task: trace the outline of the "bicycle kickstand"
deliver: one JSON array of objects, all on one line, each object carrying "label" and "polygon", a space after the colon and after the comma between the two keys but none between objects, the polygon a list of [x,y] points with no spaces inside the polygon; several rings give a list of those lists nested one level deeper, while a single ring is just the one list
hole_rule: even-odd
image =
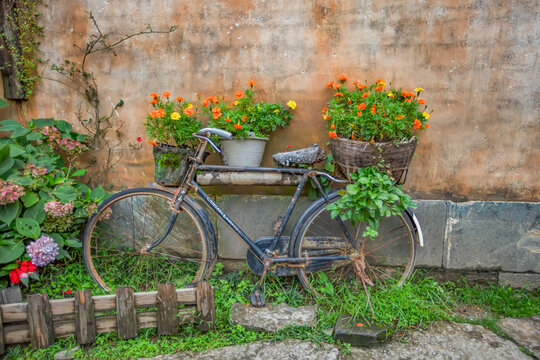
[{"label": "bicycle kickstand", "polygon": [[264,294],[260,289],[266,275],[266,273],[270,265],[270,260],[266,259],[265,261],[264,259],[264,266],[262,274],[259,282],[255,291],[251,296],[251,305],[254,307],[263,307],[266,305],[264,297]]}]

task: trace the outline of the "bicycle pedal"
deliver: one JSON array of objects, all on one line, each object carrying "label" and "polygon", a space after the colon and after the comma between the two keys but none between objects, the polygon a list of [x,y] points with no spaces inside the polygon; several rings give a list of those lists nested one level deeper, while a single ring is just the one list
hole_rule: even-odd
[{"label": "bicycle pedal", "polygon": [[264,293],[263,293],[260,291],[255,291],[255,293],[253,294],[251,294],[251,305],[254,307],[263,307],[266,305],[264,297]]}]

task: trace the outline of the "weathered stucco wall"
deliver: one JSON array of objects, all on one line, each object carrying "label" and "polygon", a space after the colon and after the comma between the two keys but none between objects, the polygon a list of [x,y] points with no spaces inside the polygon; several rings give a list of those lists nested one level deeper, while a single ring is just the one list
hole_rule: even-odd
[{"label": "weathered stucco wall", "polygon": [[[260,99],[284,101],[294,99],[298,105],[292,126],[273,135],[263,164],[271,165],[271,154],[288,146],[301,147],[317,142],[324,144],[328,141],[320,111],[331,94],[323,85],[341,74],[360,80],[384,79],[409,90],[419,86],[426,89],[424,97],[433,112],[429,131],[422,133],[405,189],[421,198],[538,201],[540,197],[538,174],[540,168],[539,73],[537,62],[540,45],[539,1],[533,0],[414,0],[398,1],[388,0],[326,1],[240,0],[203,1],[173,0],[106,1],[55,0],[41,8],[45,36],[41,48],[49,64],[81,60],[73,44],[82,45],[94,29],[85,12],[91,10],[103,30],[119,36],[142,29],[148,23],[155,29],[178,25],[178,30],[170,34],[137,37],[120,46],[115,54],[103,52],[88,59],[90,68],[96,75],[102,97],[103,109],[121,99],[126,103],[113,118],[116,123],[123,122],[121,147],[112,155],[124,157],[110,180],[119,188],[148,183],[153,173],[150,145],[137,152],[129,151],[129,144],[145,132],[141,122],[149,109],[147,93],[167,91],[190,99],[196,91],[205,97],[217,93],[230,96],[246,87],[247,80],[257,80]],[[74,111],[83,98],[58,82],[44,79],[28,107],[32,117],[52,117],[74,120]],[[59,78],[48,69],[44,77]]]}]

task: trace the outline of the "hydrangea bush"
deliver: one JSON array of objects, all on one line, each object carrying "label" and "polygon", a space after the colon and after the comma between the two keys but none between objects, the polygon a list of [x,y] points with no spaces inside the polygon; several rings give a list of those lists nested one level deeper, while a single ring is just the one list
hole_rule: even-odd
[{"label": "hydrangea bush", "polygon": [[0,288],[12,284],[22,284],[27,285],[30,278],[39,279],[39,268],[63,258],[71,258],[81,246],[80,237],[83,224],[88,216],[95,212],[99,203],[107,196],[101,187],[92,190],[77,180],[87,172],[83,169],[77,169],[77,157],[89,148],[83,143],[87,136],[72,131],[71,125],[67,121],[50,119],[33,119],[27,127],[12,120],[0,121],[0,131],[10,132],[10,137],[0,138]]}]

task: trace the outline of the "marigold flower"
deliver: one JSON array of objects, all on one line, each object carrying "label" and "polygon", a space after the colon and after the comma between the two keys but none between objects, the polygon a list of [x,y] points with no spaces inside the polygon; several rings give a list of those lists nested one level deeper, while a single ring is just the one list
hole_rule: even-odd
[{"label": "marigold flower", "polygon": [[212,111],[213,113],[220,112],[221,112],[221,108],[219,107],[214,107],[213,109],[212,107]]},{"label": "marigold flower", "polygon": [[326,88],[328,88],[332,87],[332,86],[334,83],[334,81],[330,81],[330,82],[326,84]]},{"label": "marigold flower", "polygon": [[424,112],[422,114],[425,119],[429,119],[430,115],[428,114],[430,113]]},{"label": "marigold flower", "polygon": [[380,86],[376,86],[378,87],[375,87],[374,91],[378,92],[382,91],[382,87]]},{"label": "marigold flower", "polygon": [[295,110],[297,105],[295,101],[291,100],[287,102],[287,106],[288,106],[292,109],[294,110],[294,108]]},{"label": "marigold flower", "polygon": [[362,97],[364,99],[366,99],[368,96],[369,98],[370,92],[367,92],[363,94]]},{"label": "marigold flower", "polygon": [[375,103],[372,107],[371,111],[375,116],[376,114],[376,108]]},{"label": "marigold flower", "polygon": [[428,124],[426,124],[425,127],[425,129],[428,129],[430,125]]},{"label": "marigold flower", "polygon": [[234,101],[232,104],[236,106],[237,104],[238,106],[238,101]]},{"label": "marigold flower", "polygon": [[150,139],[149,144],[150,144],[157,147],[158,145],[155,141],[151,140]]},{"label": "marigold flower", "polygon": [[344,82],[348,79],[345,75],[341,75],[339,78],[340,81]]},{"label": "marigold flower", "polygon": [[364,110],[366,108],[366,104],[363,102],[358,105],[358,110]]},{"label": "marigold flower", "polygon": [[322,113],[326,113],[327,109],[326,105],[322,110]]},{"label": "marigold flower", "polygon": [[340,92],[336,92],[334,95],[334,96],[338,97],[342,96],[341,97],[345,96]]},{"label": "marigold flower", "polygon": [[220,112],[214,112],[213,114],[213,118],[216,119],[217,119],[222,116],[222,113]]},{"label": "marigold flower", "polygon": [[225,118],[224,121],[227,122],[231,122],[231,121],[229,118]]},{"label": "marigold flower", "polygon": [[179,96],[176,98],[177,103],[178,102],[182,102],[184,100],[183,97]]},{"label": "marigold flower", "polygon": [[403,119],[405,117],[402,115],[400,115],[396,118],[399,120]]},{"label": "marigold flower", "polygon": [[413,123],[414,129],[420,129],[422,124],[421,123],[418,119],[415,119]]},{"label": "marigold flower", "polygon": [[233,127],[236,129],[242,129],[242,125],[238,124],[234,124]]},{"label": "marigold flower", "polygon": [[391,92],[389,92],[388,95],[388,97],[393,98],[394,98],[394,94]]},{"label": "marigold flower", "polygon": [[152,105],[157,103],[156,99],[152,99],[150,102],[151,105],[152,103]]},{"label": "marigold flower", "polygon": [[190,102],[188,105],[187,103],[187,108],[192,108],[193,106]]},{"label": "marigold flower", "polygon": [[414,91],[417,92],[421,92],[425,90],[422,88],[415,88]]},{"label": "marigold flower", "polygon": [[332,88],[336,90],[341,88],[342,85],[340,84],[335,84],[331,86],[333,87]]},{"label": "marigold flower", "polygon": [[235,98],[240,99],[243,97],[244,93],[242,91],[238,91],[237,93],[236,91]]},{"label": "marigold flower", "polygon": [[172,118],[170,119],[176,120],[180,119],[181,115],[177,112],[173,112],[170,117]]},{"label": "marigold flower", "polygon": [[349,98],[347,103],[350,104],[348,105],[352,104],[351,98],[350,100]]},{"label": "marigold flower", "polygon": [[330,127],[331,129],[335,129],[335,125],[333,123]]},{"label": "marigold flower", "polygon": [[280,111],[277,109],[272,112],[277,113]]},{"label": "marigold flower", "polygon": [[169,98],[170,96],[170,92],[166,91],[163,93],[163,95],[165,98]]},{"label": "marigold flower", "polygon": [[151,93],[149,96],[153,98],[157,98],[158,96],[158,94],[156,93]]},{"label": "marigold flower", "polygon": [[242,122],[246,122],[247,118],[247,117],[245,114],[242,119]]},{"label": "marigold flower", "polygon": [[376,84],[383,83],[385,82],[383,80],[379,78],[379,80],[378,78],[375,82]]},{"label": "marigold flower", "polygon": [[383,87],[387,84],[382,80],[379,80],[378,82],[379,86]]},{"label": "marigold flower", "polygon": [[338,137],[336,132],[334,131],[330,131],[328,134],[330,138],[334,138],[334,139]]},{"label": "marigold flower", "polygon": [[256,81],[252,80],[250,80],[249,79],[248,83],[252,88],[255,84],[256,86]]},{"label": "marigold flower", "polygon": [[183,111],[186,116],[188,116],[188,117],[193,115],[194,114],[194,110],[190,107],[188,107],[183,110]]},{"label": "marigold flower", "polygon": [[360,117],[362,114],[362,112],[357,112],[357,117]]},{"label": "marigold flower", "polygon": [[209,106],[208,105],[208,100],[203,100],[202,102],[202,106],[205,107]]},{"label": "marigold flower", "polygon": [[404,100],[404,102],[409,103],[413,102],[412,101],[412,100],[408,98]]},{"label": "marigold flower", "polygon": [[326,114],[324,114],[322,115],[324,120],[326,120],[330,119],[330,116]]},{"label": "marigold flower", "polygon": [[425,104],[425,100],[423,99],[418,99],[418,104],[424,105]]}]

